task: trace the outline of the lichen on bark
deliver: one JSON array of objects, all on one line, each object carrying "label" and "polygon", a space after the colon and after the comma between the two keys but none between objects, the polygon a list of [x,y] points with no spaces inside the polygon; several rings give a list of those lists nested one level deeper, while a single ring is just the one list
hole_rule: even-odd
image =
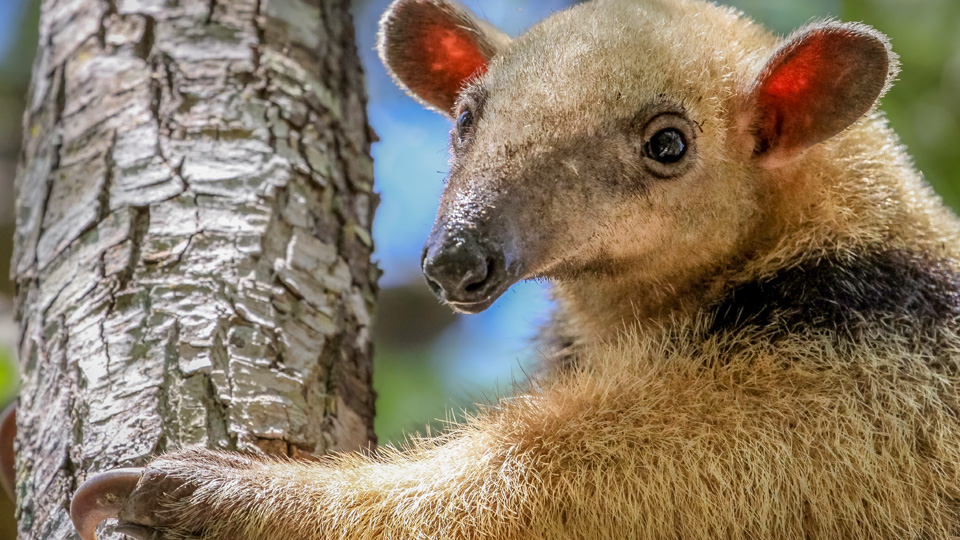
[{"label": "lichen on bark", "polygon": [[66,509],[74,488],[89,472],[140,463],[159,452],[188,445],[299,455],[365,447],[374,441],[369,326],[378,270],[370,262],[370,227],[375,204],[362,79],[347,0],[44,0],[42,8],[41,37],[24,124],[24,146],[17,182],[17,228],[14,261],[23,377],[19,418],[18,496],[21,539],[52,539],[73,537]]}]

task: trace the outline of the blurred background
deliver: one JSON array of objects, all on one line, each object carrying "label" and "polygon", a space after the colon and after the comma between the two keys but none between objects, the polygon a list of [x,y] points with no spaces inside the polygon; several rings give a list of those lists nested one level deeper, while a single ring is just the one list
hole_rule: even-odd
[{"label": "blurred background", "polygon": [[[447,119],[423,109],[393,85],[374,53],[376,22],[390,0],[355,0],[355,23],[368,81],[370,121],[382,140],[374,146],[377,186],[383,200],[375,222],[376,257],[384,272],[376,333],[375,384],[379,393],[377,429],[381,442],[395,442],[477,401],[487,401],[507,391],[530,370],[537,354],[531,339],[551,307],[544,290],[539,284],[524,284],[513,288],[487,312],[476,316],[456,316],[433,299],[419,273],[419,252],[432,224],[446,168]],[[952,207],[960,206],[960,0],[731,0],[731,4],[783,34],[815,18],[829,17],[866,22],[890,36],[903,64],[901,79],[883,101],[883,108],[928,179]],[[11,321],[12,286],[8,277],[13,223],[13,184],[20,141],[21,117],[37,35],[38,0],[0,0],[0,403],[16,393],[12,353],[15,336]],[[464,0],[469,7],[510,34],[515,35],[549,13],[572,4],[573,0]]]}]

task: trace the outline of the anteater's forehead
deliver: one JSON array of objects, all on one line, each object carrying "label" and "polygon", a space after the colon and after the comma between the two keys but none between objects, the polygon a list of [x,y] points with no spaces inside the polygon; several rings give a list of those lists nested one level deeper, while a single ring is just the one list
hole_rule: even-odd
[{"label": "anteater's forehead", "polygon": [[691,105],[693,101],[718,104],[741,84],[745,73],[753,71],[763,51],[772,48],[773,38],[763,30],[730,10],[700,1],[668,0],[608,0],[579,5],[542,21],[516,40],[504,54],[494,62],[484,81],[490,96],[491,114],[527,123],[533,118],[582,124],[631,114],[651,101],[669,99]]}]

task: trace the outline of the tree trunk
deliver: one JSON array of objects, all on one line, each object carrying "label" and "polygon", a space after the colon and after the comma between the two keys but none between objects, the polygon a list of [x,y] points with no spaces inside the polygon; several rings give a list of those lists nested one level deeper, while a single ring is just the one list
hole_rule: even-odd
[{"label": "tree trunk", "polygon": [[368,329],[378,271],[370,262],[370,225],[375,204],[362,81],[347,0],[44,0],[39,45],[25,119],[24,150],[17,180],[16,278],[22,372],[18,444],[19,531],[22,539],[75,538],[66,509],[75,487],[92,471],[143,463],[151,455],[187,445],[298,455],[371,445],[374,402]]}]

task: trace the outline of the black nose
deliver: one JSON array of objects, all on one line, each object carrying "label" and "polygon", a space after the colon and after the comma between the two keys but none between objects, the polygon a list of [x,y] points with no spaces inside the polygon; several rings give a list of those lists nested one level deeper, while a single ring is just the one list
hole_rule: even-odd
[{"label": "black nose", "polygon": [[422,266],[423,272],[433,292],[441,299],[457,307],[457,304],[468,305],[482,303],[488,300],[503,280],[505,273],[504,256],[496,250],[488,248],[475,239],[463,236],[442,238],[428,243],[424,251]]}]

